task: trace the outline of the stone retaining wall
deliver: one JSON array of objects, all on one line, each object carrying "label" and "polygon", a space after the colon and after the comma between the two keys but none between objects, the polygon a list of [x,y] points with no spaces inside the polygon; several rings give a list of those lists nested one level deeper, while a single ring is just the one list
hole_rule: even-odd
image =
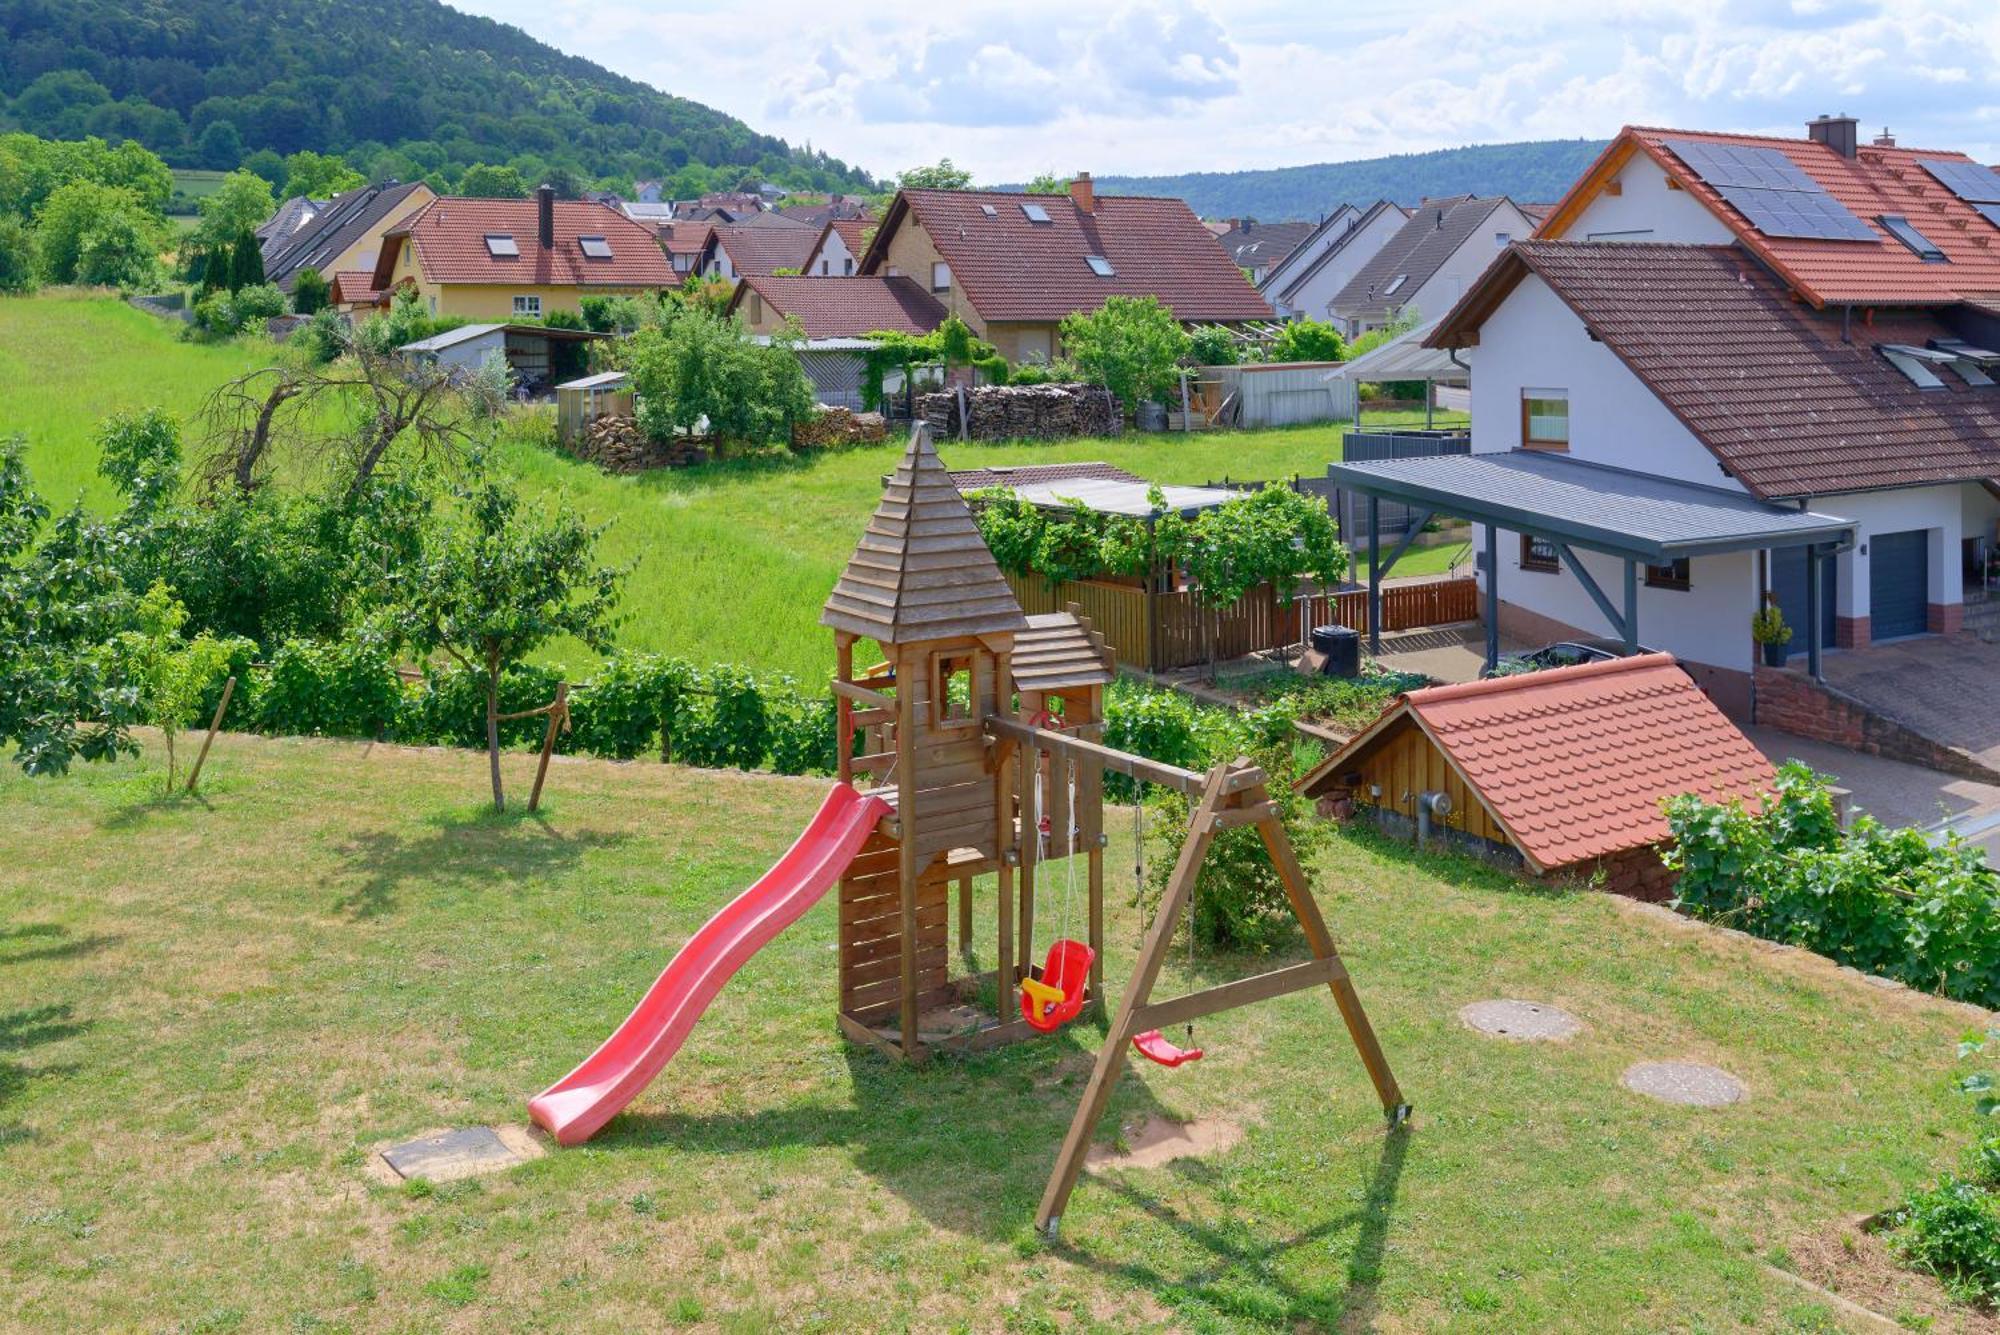
[{"label": "stone retaining wall", "polygon": [[[1857,699],[1795,671],[1758,666],[1755,673],[1756,722],[1813,740],[1988,783],[2000,783],[2000,773],[1967,753],[1919,734],[1909,727],[1874,710]],[[1968,701],[1967,708],[1979,708],[1983,702]]]}]

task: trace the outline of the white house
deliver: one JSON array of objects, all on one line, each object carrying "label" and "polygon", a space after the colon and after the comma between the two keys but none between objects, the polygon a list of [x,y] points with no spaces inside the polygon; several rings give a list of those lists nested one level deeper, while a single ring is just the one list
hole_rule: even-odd
[{"label": "white house", "polygon": [[1332,301],[1364,266],[1395,236],[1409,216],[1407,211],[1392,202],[1380,199],[1364,210],[1343,204],[1263,277],[1258,286],[1281,318],[1302,317],[1325,321],[1333,319]]},{"label": "white house", "polygon": [[852,277],[858,272],[859,261],[877,224],[867,218],[831,218],[823,226],[802,267],[802,274],[813,277]]},{"label": "white house", "polygon": [[1328,310],[1350,338],[1404,319],[1433,319],[1452,308],[1506,246],[1534,232],[1532,219],[1507,197],[1460,197],[1424,200],[1333,296]]},{"label": "white house", "polygon": [[[1770,592],[1817,669],[1819,649],[1959,630],[1965,616],[1967,570],[2000,528],[2000,311],[1981,295],[2000,291],[2000,177],[1960,154],[1856,144],[1852,120],[1823,117],[1803,140],[1627,128],[1552,212],[1536,240],[1512,245],[1430,336],[1471,366],[1472,461],[1408,460],[1386,497],[1458,468],[1475,495],[1467,508],[1495,519],[1485,580],[1502,629],[1531,641],[1601,634],[1608,620],[1648,646],[1675,653],[1731,713],[1746,706],[1757,655],[1749,620]],[[1506,477],[1529,473],[1540,488],[1496,500]],[[1693,524],[1728,518],[1700,540],[1674,530],[1681,513]],[[1641,491],[1663,505],[1655,514],[1633,498]],[[1595,544],[1559,541],[1572,530]]]}]

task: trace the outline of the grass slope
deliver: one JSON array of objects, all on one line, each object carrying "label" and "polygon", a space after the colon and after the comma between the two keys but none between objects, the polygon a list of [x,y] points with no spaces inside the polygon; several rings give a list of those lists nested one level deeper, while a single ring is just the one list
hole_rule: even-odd
[{"label": "grass slope", "polygon": [[[639,562],[625,592],[622,645],[815,678],[831,669],[832,648],[816,622],[819,612],[900,454],[901,442],[800,457],[781,452],[680,470],[617,478],[523,438],[508,439],[500,459],[552,505],[572,506],[592,521],[614,523],[603,547],[608,560]],[[31,474],[54,504],[80,496],[99,509],[112,503],[111,491],[97,475],[94,433],[103,414],[158,404],[185,418],[217,383],[267,362],[273,349],[260,339],[210,347],[181,342],[176,326],[102,296],[70,293],[0,301],[0,425],[28,436]],[[1265,479],[1318,474],[1340,453],[1339,425],[1263,431],[1002,445],[944,443],[940,453],[951,466],[1102,459],[1161,481],[1198,483],[1223,477]],[[1398,575],[1440,571],[1463,547],[1415,550],[1398,567]],[[560,644],[549,655],[582,670],[594,659],[580,644]],[[1371,413],[1370,424],[1394,419]]]},{"label": "grass slope", "polygon": [[[1028,1222],[1102,1032],[1090,1024],[1000,1052],[908,1070],[842,1044],[832,1025],[834,908],[824,902],[747,965],[664,1076],[596,1141],[477,1183],[426,1191],[377,1185],[364,1168],[370,1150],[437,1128],[520,1121],[525,1098],[591,1051],[695,926],[780,853],[817,804],[821,784],[646,765],[561,762],[542,819],[483,815],[479,755],[225,736],[201,804],[157,800],[158,757],[45,782],[0,775],[0,1262],[13,1322],[26,1329],[337,1330],[784,1330],[1833,1329],[1834,1315],[1760,1267],[1936,1172],[1963,1144],[1965,1112],[1945,1085],[1966,1013],[1710,934],[1667,932],[1603,896],[1531,891],[1482,868],[1413,862],[1401,846],[1343,837],[1316,866],[1321,898],[1418,1119],[1408,1137],[1385,1138],[1367,1081],[1324,994],[1306,993],[1201,1022],[1204,1063],[1127,1077],[1099,1134],[1113,1142],[1142,1115],[1233,1118],[1247,1136],[1224,1156],[1086,1176],[1054,1250],[1034,1240]],[[1623,1091],[1619,1071],[1647,1057],[1716,1061],[1747,1081],[1752,1100],[1730,1110],[1673,1109]],[[1454,1018],[1463,1003],[1500,995],[1564,1005],[1589,1027],[1566,1045],[1524,1046],[1475,1036]],[[1114,992],[1124,985],[1141,925],[1114,877],[1107,954]],[[1201,984],[1298,958],[1298,946],[1270,961],[1200,960]],[[1122,816],[1109,865],[1130,865]],[[1189,983],[1178,951],[1166,988]]]}]

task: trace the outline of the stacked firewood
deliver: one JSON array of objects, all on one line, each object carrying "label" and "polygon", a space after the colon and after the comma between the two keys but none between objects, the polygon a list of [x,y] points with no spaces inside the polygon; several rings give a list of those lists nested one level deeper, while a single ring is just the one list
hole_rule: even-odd
[{"label": "stacked firewood", "polygon": [[648,437],[634,418],[606,416],[591,422],[580,435],[568,443],[569,450],[578,457],[614,473],[633,473],[666,467],[685,467],[705,462],[712,456],[713,441],[704,437],[676,437],[663,443]]},{"label": "stacked firewood", "polygon": [[886,422],[882,414],[873,412],[857,412],[838,406],[818,408],[811,417],[793,427],[791,439],[792,449],[806,449],[883,441],[887,434]]},{"label": "stacked firewood", "polygon": [[[1115,435],[1123,428],[1122,408],[1114,396],[1102,387],[1083,384],[1043,384],[1016,386],[985,386],[965,391],[969,427],[965,434],[971,439],[996,440]],[[939,439],[957,439],[960,434],[958,391],[945,391],[918,396],[915,407],[918,418],[928,422]]]}]

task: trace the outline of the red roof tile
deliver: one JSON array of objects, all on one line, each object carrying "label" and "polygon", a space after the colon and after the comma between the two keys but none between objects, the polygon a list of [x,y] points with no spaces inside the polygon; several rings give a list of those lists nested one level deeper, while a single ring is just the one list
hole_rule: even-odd
[{"label": "red roof tile", "polygon": [[814,229],[801,226],[759,226],[736,224],[714,227],[712,243],[727,253],[736,276],[770,275],[780,268],[801,270],[819,235]]},{"label": "red roof tile", "polygon": [[730,310],[735,311],[746,299],[746,292],[755,291],[778,315],[798,318],[809,338],[861,337],[881,329],[921,335],[937,328],[948,314],[942,304],[909,277],[828,277],[746,275],[731,300]]},{"label": "red roof tile", "polygon": [[[1182,322],[1272,320],[1271,305],[1253,288],[1218,241],[1181,199],[1097,195],[1093,212],[1080,211],[1071,197],[970,191],[910,190],[898,193],[861,267],[864,273],[882,269],[888,238],[914,215],[951,268],[954,281],[987,321],[1055,321],[1072,312],[1096,309],[1110,295],[1157,296]],[[1092,254],[1106,258],[1116,272],[1100,278],[1085,261]],[[1021,206],[1041,205],[1051,221],[1031,223]]]},{"label": "red roof tile", "polygon": [[659,225],[658,232],[661,243],[669,254],[697,254],[704,249],[709,234],[713,229],[713,224],[706,221],[670,221]]},{"label": "red roof tile", "polygon": [[[1580,206],[1636,152],[1644,152],[1694,198],[1701,202],[1813,304],[1948,304],[1970,295],[2000,293],[2000,231],[1923,169],[1922,160],[1971,162],[1958,152],[1862,145],[1853,160],[1814,140],[1628,126],[1559,204],[1537,237],[1560,238]],[[1765,236],[1673,153],[1667,142],[1675,139],[1778,150],[1877,234],[1879,241],[1867,242]],[[1948,263],[1927,263],[1889,234],[1877,220],[1883,214],[1903,215],[1948,256]]]},{"label": "red roof tile", "polygon": [[[439,198],[387,235],[375,275],[378,284],[385,285],[400,243],[414,243],[419,266],[427,279],[436,283],[632,287],[669,287],[678,283],[652,229],[631,220],[620,211],[593,201],[556,201],[554,205],[555,246],[545,251],[538,244],[537,201],[452,198]],[[613,251],[610,259],[587,259],[578,241],[581,236],[604,236]],[[511,258],[493,256],[484,238],[490,234],[512,236],[519,254]]]},{"label": "red roof tile", "polygon": [[1321,778],[1350,770],[1360,754],[1405,719],[1424,729],[1537,871],[1544,871],[1659,842],[1668,835],[1661,805],[1666,798],[1692,792],[1710,801],[1740,799],[1753,804],[1774,782],[1773,766],[1666,654],[1653,654],[1410,692],[1389,707],[1383,717],[1300,783],[1310,791]]},{"label": "red roof tile", "polygon": [[1773,276],[1737,246],[1532,241],[1511,246],[1430,336],[1438,347],[1476,344],[1479,324],[1529,271],[1543,279],[1601,342],[1620,358],[1748,490],[1764,500],[1951,482],[2000,479],[2000,388],[1970,385],[1950,370],[1941,370],[1942,388],[1919,389],[1876,350],[1883,344],[1925,345],[1955,332],[1925,315],[1855,319],[1844,328],[1840,314],[1815,312],[1792,300]]},{"label": "red roof tile", "polygon": [[330,280],[329,298],[333,303],[378,305],[381,293],[373,287],[373,272],[369,270],[338,271]]}]

